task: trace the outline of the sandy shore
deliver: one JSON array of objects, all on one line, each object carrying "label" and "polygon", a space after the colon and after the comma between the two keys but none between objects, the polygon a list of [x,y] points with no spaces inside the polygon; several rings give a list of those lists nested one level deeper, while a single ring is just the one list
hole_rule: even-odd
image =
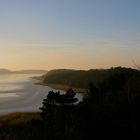
[{"label": "sandy shore", "polygon": [[58,84],[45,84],[41,82],[37,82],[36,84],[38,85],[42,85],[50,87],[54,89],[66,91],[70,88],[72,88],[75,92],[83,95],[83,96],[87,95],[88,92],[87,89],[79,88],[74,88],[66,85]]}]

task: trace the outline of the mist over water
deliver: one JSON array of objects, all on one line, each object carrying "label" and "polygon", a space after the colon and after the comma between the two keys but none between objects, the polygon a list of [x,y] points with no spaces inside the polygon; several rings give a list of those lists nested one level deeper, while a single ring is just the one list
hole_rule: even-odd
[{"label": "mist over water", "polygon": [[[33,74],[9,74],[7,75],[0,75],[0,114],[5,114],[13,112],[30,112],[39,111],[39,108],[40,106],[41,108],[43,99],[46,98],[47,95],[49,91],[53,90],[54,91],[58,91],[47,86],[44,86],[35,84],[37,81],[29,77],[39,76],[41,75]],[[77,94],[76,97],[80,100],[82,100],[82,96],[79,94]],[[64,93],[64,91],[60,91],[62,93]]]},{"label": "mist over water", "polygon": [[14,112],[26,112],[31,111],[29,112],[35,111],[39,111],[39,107],[41,107],[42,103],[42,101],[46,96],[49,90],[55,90],[51,88],[46,86],[39,85],[35,85],[36,80],[31,79],[30,77],[36,76],[40,76],[39,75],[31,74],[9,74],[7,75],[0,75],[0,114],[4,114]]}]

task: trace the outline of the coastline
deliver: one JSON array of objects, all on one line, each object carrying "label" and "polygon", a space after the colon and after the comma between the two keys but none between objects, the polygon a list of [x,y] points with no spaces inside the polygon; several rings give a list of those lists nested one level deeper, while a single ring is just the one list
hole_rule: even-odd
[{"label": "coastline", "polygon": [[50,84],[39,82],[34,83],[37,85],[41,85],[50,87],[57,90],[61,90],[66,91],[70,88],[72,88],[75,92],[84,96],[86,96],[88,94],[88,90],[86,89],[80,88],[76,88],[65,85],[59,84]]},{"label": "coastline", "polygon": [[14,112],[36,112],[40,111],[39,108],[40,107],[42,106],[42,102],[44,98],[46,98],[47,95],[49,91],[54,90],[51,88],[46,86],[36,85],[35,84],[36,82],[40,82],[36,80],[31,78],[33,75],[11,75],[13,76],[5,75],[7,76],[2,76],[0,80],[1,84],[0,91],[0,116],[6,114],[8,114]]}]

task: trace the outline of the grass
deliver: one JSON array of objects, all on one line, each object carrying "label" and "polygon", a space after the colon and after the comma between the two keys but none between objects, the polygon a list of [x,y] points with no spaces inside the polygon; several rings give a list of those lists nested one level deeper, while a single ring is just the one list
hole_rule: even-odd
[{"label": "grass", "polygon": [[39,119],[40,117],[40,113],[38,112],[27,112],[23,113],[15,112],[17,113],[12,113],[5,115],[1,115],[0,118],[0,126],[5,125],[10,125],[19,124],[23,124],[29,122],[33,119]]},{"label": "grass", "polygon": [[27,112],[23,113],[15,112],[17,113],[12,113],[5,115],[1,115],[0,118],[0,140],[29,140],[33,139],[36,140],[40,140],[40,138],[43,140],[45,140],[44,139],[40,137],[42,137],[42,130],[40,130],[40,128],[35,127],[37,126],[32,125],[32,120],[39,119],[40,119],[40,113],[38,112],[33,112],[29,113]]}]

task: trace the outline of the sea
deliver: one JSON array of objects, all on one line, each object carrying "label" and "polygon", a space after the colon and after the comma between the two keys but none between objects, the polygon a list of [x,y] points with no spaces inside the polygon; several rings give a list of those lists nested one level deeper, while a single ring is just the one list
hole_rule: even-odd
[{"label": "sea", "polygon": [[[42,103],[43,99],[47,97],[48,92],[53,90],[54,91],[60,91],[61,93],[65,93],[65,91],[54,89],[50,87],[42,85],[36,84],[38,81],[31,77],[42,76],[38,74],[2,74],[4,75],[0,75],[0,115],[5,114],[16,112],[35,112],[40,111],[39,109],[42,105]],[[76,95],[79,101],[83,100],[82,99],[82,95],[80,94],[78,94]]]}]

